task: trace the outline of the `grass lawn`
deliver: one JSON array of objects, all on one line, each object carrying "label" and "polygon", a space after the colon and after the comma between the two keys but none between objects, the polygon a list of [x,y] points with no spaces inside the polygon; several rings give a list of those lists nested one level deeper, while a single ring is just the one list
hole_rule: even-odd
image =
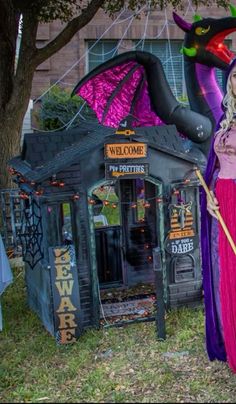
[{"label": "grass lawn", "polygon": [[123,327],[88,331],[73,345],[57,346],[53,337],[46,332],[36,315],[29,310],[27,306],[23,272],[14,270],[15,281],[5,292],[2,297],[4,329],[0,334],[0,402],[31,402],[35,403],[50,402],[162,402],[236,402],[236,377],[224,362],[209,362],[205,352],[204,335],[204,316],[202,308],[174,310],[167,314],[167,339],[164,343],[156,340],[155,323],[135,324]]}]

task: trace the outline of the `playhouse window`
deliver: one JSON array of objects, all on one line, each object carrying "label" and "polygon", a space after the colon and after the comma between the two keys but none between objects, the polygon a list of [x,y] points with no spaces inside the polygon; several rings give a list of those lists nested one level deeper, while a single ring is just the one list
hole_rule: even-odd
[{"label": "playhouse window", "polygon": [[69,203],[62,203],[61,205],[62,225],[62,239],[65,244],[72,244],[73,242],[72,232],[71,213],[71,208]]},{"label": "playhouse window", "polygon": [[119,199],[116,193],[114,184],[112,183],[96,188],[93,192],[94,196],[99,199],[99,203],[94,206],[94,221],[95,227],[107,226],[120,225],[120,216],[119,203]]},{"label": "playhouse window", "polygon": [[145,219],[145,209],[144,205],[145,199],[145,190],[144,181],[139,179],[138,178],[135,182],[135,188],[136,206],[137,204],[136,211],[136,221],[139,222],[143,222]]},{"label": "playhouse window", "polygon": [[48,234],[49,242],[51,246],[55,246],[72,244],[72,233],[71,212],[71,208],[70,203],[63,202],[61,203],[53,203],[47,206],[48,216]]}]

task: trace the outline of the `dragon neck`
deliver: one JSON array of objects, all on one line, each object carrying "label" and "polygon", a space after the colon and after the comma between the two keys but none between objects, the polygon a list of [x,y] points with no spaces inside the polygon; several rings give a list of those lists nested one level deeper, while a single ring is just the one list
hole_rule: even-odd
[{"label": "dragon neck", "polygon": [[216,79],[215,74],[215,68],[204,65],[198,63],[194,63],[190,61],[185,58],[185,77],[186,81],[187,93],[191,109],[208,117],[211,121],[214,129],[222,114],[221,104],[223,96]]}]

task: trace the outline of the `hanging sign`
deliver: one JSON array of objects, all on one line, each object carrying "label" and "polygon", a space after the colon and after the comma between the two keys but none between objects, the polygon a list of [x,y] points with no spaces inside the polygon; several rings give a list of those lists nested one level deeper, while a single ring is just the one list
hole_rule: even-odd
[{"label": "hanging sign", "polygon": [[173,255],[180,255],[187,254],[194,250],[198,245],[199,240],[197,235],[195,235],[195,231],[193,225],[192,203],[191,201],[187,203],[181,202],[175,204],[169,205],[170,215],[170,230],[167,237],[165,241],[165,247],[166,251]]},{"label": "hanging sign", "polygon": [[105,144],[104,150],[105,154],[105,157],[111,159],[122,159],[133,158],[131,159],[143,158],[147,157],[147,144],[143,143],[133,142],[134,143],[129,142],[131,143],[126,142],[128,143],[121,143]]},{"label": "hanging sign", "polygon": [[110,163],[105,165],[106,170],[105,173],[106,179],[112,179],[121,177],[140,178],[147,176],[149,171],[149,166],[147,163],[141,164],[129,163],[131,164],[121,164],[117,163],[111,164]]},{"label": "hanging sign", "polygon": [[82,327],[82,320],[81,316],[79,292],[78,279],[78,275],[75,263],[75,253],[73,245],[68,246],[52,247],[49,248],[49,254],[51,277],[51,282],[53,298],[54,312],[54,318],[55,332],[57,343],[62,344],[74,343],[81,333]]}]

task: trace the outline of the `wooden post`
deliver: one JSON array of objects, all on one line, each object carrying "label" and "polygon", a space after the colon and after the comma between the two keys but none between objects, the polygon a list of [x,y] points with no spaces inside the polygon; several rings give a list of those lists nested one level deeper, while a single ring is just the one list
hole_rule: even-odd
[{"label": "wooden post", "polygon": [[159,247],[158,247],[154,249],[153,254],[153,267],[155,274],[156,299],[156,304],[157,308],[156,317],[157,335],[158,339],[163,340],[167,339],[166,338],[165,315],[164,291],[163,280],[163,270],[161,260],[161,253]]}]

